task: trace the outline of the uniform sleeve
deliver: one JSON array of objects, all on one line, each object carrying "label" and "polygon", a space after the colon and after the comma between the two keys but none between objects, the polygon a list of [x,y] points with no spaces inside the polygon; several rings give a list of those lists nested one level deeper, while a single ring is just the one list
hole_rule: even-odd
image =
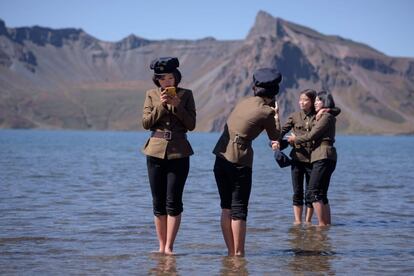
[{"label": "uniform sleeve", "polygon": [[303,135],[297,136],[295,142],[296,144],[300,144],[312,141],[317,140],[322,137],[325,133],[327,129],[329,129],[330,122],[334,119],[332,115],[326,113],[316,122],[315,126],[312,127],[311,131]]},{"label": "uniform sleeve", "polygon": [[149,129],[164,115],[168,113],[168,111],[161,105],[163,104],[159,104],[155,106],[153,105],[152,96],[151,96],[149,91],[147,91],[145,100],[144,104],[142,121],[142,125],[144,129]]},{"label": "uniform sleeve", "polygon": [[265,123],[264,127],[270,140],[278,140],[280,136],[280,122],[274,118],[274,111],[268,118]]},{"label": "uniform sleeve", "polygon": [[184,104],[179,104],[178,107],[173,109],[173,113],[182,123],[187,129],[191,131],[195,129],[196,123],[196,111],[194,98],[192,92],[193,91],[188,90],[185,92],[189,94]]},{"label": "uniform sleeve", "polygon": [[291,114],[288,119],[287,121],[282,128],[281,131],[279,140],[282,140],[285,135],[293,128],[294,124],[293,114]]},{"label": "uniform sleeve", "polygon": [[338,107],[332,107],[334,108],[330,108],[329,113],[336,117],[337,116],[341,113],[341,109]]}]

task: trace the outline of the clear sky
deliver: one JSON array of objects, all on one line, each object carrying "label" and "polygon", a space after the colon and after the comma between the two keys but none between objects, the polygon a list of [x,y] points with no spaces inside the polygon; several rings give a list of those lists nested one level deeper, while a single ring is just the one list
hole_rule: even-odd
[{"label": "clear sky", "polygon": [[0,18],[5,21],[8,27],[39,26],[54,28],[64,28],[68,27],[81,28],[89,34],[101,40],[110,41],[117,41],[131,34],[148,39],[197,39],[211,36],[221,40],[244,39],[254,23],[255,17],[259,10],[265,11],[276,17],[309,27],[325,34],[336,35],[366,44],[388,55],[397,56],[414,57],[414,1],[408,0],[168,0],[44,0],[0,0]]}]

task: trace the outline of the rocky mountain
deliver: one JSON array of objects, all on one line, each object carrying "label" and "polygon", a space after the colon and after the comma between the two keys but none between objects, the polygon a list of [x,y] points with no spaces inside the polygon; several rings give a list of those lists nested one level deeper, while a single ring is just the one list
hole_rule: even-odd
[{"label": "rocky mountain", "polygon": [[278,101],[284,118],[297,109],[298,92],[307,88],[331,90],[337,104],[343,110],[338,119],[338,131],[343,133],[384,134],[414,133],[414,59],[390,57],[366,45],[336,36],[327,36],[316,31],[272,16],[264,12],[259,12],[255,23],[244,40],[230,41],[219,41],[212,38],[197,40],[150,40],[131,35],[118,42],[105,42],[91,36],[79,29],[62,29],[56,30],[40,27],[7,28],[4,21],[0,21],[0,128],[49,128],[141,130],[140,120],[145,91],[153,86],[149,66],[150,61],[157,56],[177,56],[180,60],[180,69],[183,75],[182,86],[193,90],[197,107],[197,131],[219,131],[236,102],[251,93],[251,80],[253,71],[259,67],[276,67],[284,76]]}]

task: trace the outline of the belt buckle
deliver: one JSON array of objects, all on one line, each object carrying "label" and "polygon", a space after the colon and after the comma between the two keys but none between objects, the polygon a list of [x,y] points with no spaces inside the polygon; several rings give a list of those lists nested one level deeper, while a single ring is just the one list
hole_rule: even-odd
[{"label": "belt buckle", "polygon": [[172,139],[172,132],[170,131],[164,131],[164,139],[169,141],[170,140]]}]

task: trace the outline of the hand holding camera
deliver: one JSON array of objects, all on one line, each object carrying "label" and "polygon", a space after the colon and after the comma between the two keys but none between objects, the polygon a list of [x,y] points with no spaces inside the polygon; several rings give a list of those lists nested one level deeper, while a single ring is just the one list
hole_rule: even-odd
[{"label": "hand holding camera", "polygon": [[161,96],[161,102],[166,104],[170,104],[175,107],[177,107],[178,106],[180,102],[180,98],[178,96],[177,98],[176,88],[174,87],[167,87],[162,91]]},{"label": "hand holding camera", "polygon": [[177,95],[176,92],[176,88],[174,87],[167,87],[163,90],[163,94],[164,93],[170,97],[172,98],[176,96]]}]

